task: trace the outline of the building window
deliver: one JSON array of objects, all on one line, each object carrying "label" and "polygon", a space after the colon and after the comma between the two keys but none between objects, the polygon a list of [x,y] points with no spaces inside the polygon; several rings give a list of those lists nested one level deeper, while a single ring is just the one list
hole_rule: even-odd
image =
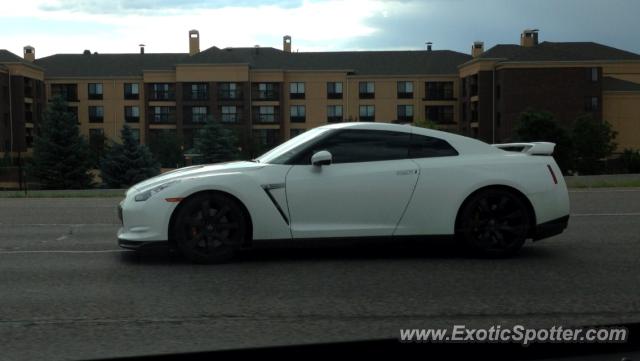
[{"label": "building window", "polygon": [[277,89],[277,83],[257,83],[257,92],[254,97],[258,100],[273,100],[271,101],[279,100],[279,95]]},{"label": "building window", "polygon": [[591,82],[597,82],[599,78],[599,70],[597,67],[593,67],[591,68],[587,68],[587,73],[588,77]]},{"label": "building window", "polygon": [[303,105],[294,105],[290,107],[290,121],[296,123],[305,122],[306,118],[305,111],[305,106]]},{"label": "building window", "polygon": [[132,136],[136,141],[138,143],[140,143],[140,129],[136,128],[131,128],[133,129],[130,129]]},{"label": "building window", "polygon": [[194,83],[192,84],[186,84],[184,87],[184,100],[208,100],[208,84],[204,83]]},{"label": "building window", "polygon": [[61,97],[64,101],[74,101],[72,102],[78,101],[77,92],[77,84],[51,84],[51,91],[53,98],[57,97]]},{"label": "building window", "polygon": [[413,82],[409,81],[398,81],[397,84],[397,98],[402,99],[409,99],[413,98]]},{"label": "building window", "polygon": [[103,106],[89,106],[89,122],[92,123],[102,123],[104,119],[104,110]]},{"label": "building window", "polygon": [[130,100],[135,100],[139,99],[139,84],[137,83],[125,83],[124,86],[124,98]]},{"label": "building window", "polygon": [[175,100],[175,95],[173,91],[173,87],[168,83],[151,83],[151,89],[150,100]]},{"label": "building window", "polygon": [[290,99],[305,99],[305,83],[301,82],[291,82],[290,85],[289,94],[290,92]]},{"label": "building window", "polygon": [[290,138],[293,138],[305,132],[305,129],[293,128],[291,129],[290,130]]},{"label": "building window", "polygon": [[152,106],[149,113],[150,117],[150,123],[175,123],[175,107],[163,106]]},{"label": "building window", "polygon": [[259,145],[263,147],[266,151],[276,146],[279,142],[279,134],[280,130],[276,129],[253,129],[253,135]]},{"label": "building window", "polygon": [[370,81],[362,81],[364,82],[359,82],[359,98],[362,99],[373,99],[375,96],[375,86],[374,82]]},{"label": "building window", "polygon": [[397,108],[397,120],[400,122],[413,122],[413,105],[398,105]]},{"label": "building window", "polygon": [[239,120],[238,114],[238,110],[236,106],[221,106],[220,111],[221,109],[221,121],[224,123],[237,123]]},{"label": "building window", "polygon": [[599,98],[597,97],[587,97],[585,100],[585,111],[589,112],[598,111],[599,109]]},{"label": "building window", "polygon": [[277,119],[277,111],[276,107],[272,106],[260,106],[255,108],[255,118],[258,123],[276,123]]},{"label": "building window", "polygon": [[89,83],[88,86],[88,98],[92,100],[99,100],[103,99],[103,87],[102,83]]},{"label": "building window", "polygon": [[241,92],[239,88],[237,83],[230,83],[226,82],[224,83],[219,83],[218,96],[220,100],[233,100],[242,98]]},{"label": "building window", "polygon": [[360,105],[359,108],[359,115],[360,121],[375,121],[375,106],[373,105]]},{"label": "building window", "polygon": [[343,109],[342,105],[329,105],[327,108],[327,121],[331,123],[340,122],[342,122],[343,118]]},{"label": "building window", "polygon": [[206,123],[207,119],[208,111],[208,107],[196,106],[198,107],[191,107],[191,118],[190,116],[191,123],[194,123],[199,124]]},{"label": "building window", "polygon": [[434,122],[438,124],[450,124],[454,123],[453,112],[453,106],[425,106],[425,116],[428,121]]},{"label": "building window", "polygon": [[426,100],[453,100],[453,82],[426,82],[425,85]]},{"label": "building window", "polygon": [[125,106],[125,121],[129,123],[137,123],[139,122],[140,114],[139,107],[137,106]]},{"label": "building window", "polygon": [[343,97],[343,83],[341,82],[328,82],[327,85],[327,98],[330,99],[342,99]]},{"label": "building window", "polygon": [[25,144],[27,148],[33,148],[34,132],[34,128],[28,127],[29,128],[25,128]]}]

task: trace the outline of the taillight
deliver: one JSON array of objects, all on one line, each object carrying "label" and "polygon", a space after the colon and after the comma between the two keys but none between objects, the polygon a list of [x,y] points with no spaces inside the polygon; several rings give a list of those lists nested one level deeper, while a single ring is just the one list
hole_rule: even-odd
[{"label": "taillight", "polygon": [[558,184],[558,182],[555,174],[551,166],[549,165],[547,165],[547,167],[552,177],[554,184]]}]

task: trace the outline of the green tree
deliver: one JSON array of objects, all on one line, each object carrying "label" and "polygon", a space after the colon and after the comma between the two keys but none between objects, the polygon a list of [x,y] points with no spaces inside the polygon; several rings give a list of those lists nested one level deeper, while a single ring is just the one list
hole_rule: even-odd
[{"label": "green tree", "polygon": [[571,137],[568,130],[559,125],[558,122],[551,113],[543,111],[527,110],[520,114],[516,131],[516,137],[518,141],[528,142],[542,141],[556,143],[553,156],[561,170],[566,174],[570,169],[574,169],[572,160],[573,148]]},{"label": "green tree", "polygon": [[602,159],[609,157],[616,148],[615,138],[617,134],[608,122],[595,119],[589,115],[585,115],[576,119],[572,134],[572,138],[576,155],[575,162],[577,171],[582,174],[595,174],[601,172],[603,169]]},{"label": "green tree", "polygon": [[77,120],[74,115],[67,110],[67,104],[60,98],[54,98],[44,113],[39,127],[39,131],[34,138],[33,159],[31,164],[30,173],[38,179],[42,187],[46,189],[81,189],[90,187],[92,183],[92,177],[90,173],[90,152],[87,142],[80,134]]},{"label": "green tree", "polygon": [[101,161],[101,172],[103,183],[112,188],[124,188],[159,174],[159,165],[147,147],[138,143],[129,127],[126,124],[121,131],[122,143],[115,143],[111,145]]},{"label": "green tree", "polygon": [[229,161],[238,159],[240,155],[238,139],[235,133],[218,122],[209,119],[205,126],[197,133],[194,142],[194,152],[199,155],[197,161],[199,163],[216,163]]},{"label": "green tree", "polygon": [[625,172],[630,173],[640,173],[640,151],[626,148],[622,153],[620,159]]},{"label": "green tree", "polygon": [[162,167],[169,168],[174,168],[182,166],[184,163],[182,146],[181,145],[181,141],[178,137],[175,131],[161,131],[149,134],[149,139],[148,144],[151,152],[158,161]]}]

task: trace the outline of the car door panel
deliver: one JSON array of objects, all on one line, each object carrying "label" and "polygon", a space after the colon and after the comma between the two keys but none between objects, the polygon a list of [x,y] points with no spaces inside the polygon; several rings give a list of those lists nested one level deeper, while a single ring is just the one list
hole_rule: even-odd
[{"label": "car door panel", "polygon": [[410,199],[418,178],[418,171],[415,162],[404,159],[397,160],[333,164],[327,166],[297,165],[292,167],[286,178],[286,190],[293,238],[353,237],[366,236],[391,236]]}]

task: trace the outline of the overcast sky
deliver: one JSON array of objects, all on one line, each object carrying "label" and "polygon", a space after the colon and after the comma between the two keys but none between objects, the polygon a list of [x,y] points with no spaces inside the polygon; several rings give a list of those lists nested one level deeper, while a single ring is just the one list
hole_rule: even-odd
[{"label": "overcast sky", "polygon": [[188,30],[199,29],[202,50],[215,45],[219,47],[262,46],[282,47],[282,35],[292,35],[294,51],[424,49],[426,40],[433,42],[434,49],[449,49],[469,53],[472,41],[483,40],[487,48],[499,43],[517,43],[522,28],[539,28],[541,41],[593,41],[640,53],[640,0],[402,0],[267,0],[263,1],[241,0],[204,1],[198,0],[4,0],[0,14],[0,47],[21,55],[23,45],[35,46],[37,58],[57,53],[80,53],[85,49],[102,53],[137,52],[139,43],[146,44],[146,52],[188,52]]}]

